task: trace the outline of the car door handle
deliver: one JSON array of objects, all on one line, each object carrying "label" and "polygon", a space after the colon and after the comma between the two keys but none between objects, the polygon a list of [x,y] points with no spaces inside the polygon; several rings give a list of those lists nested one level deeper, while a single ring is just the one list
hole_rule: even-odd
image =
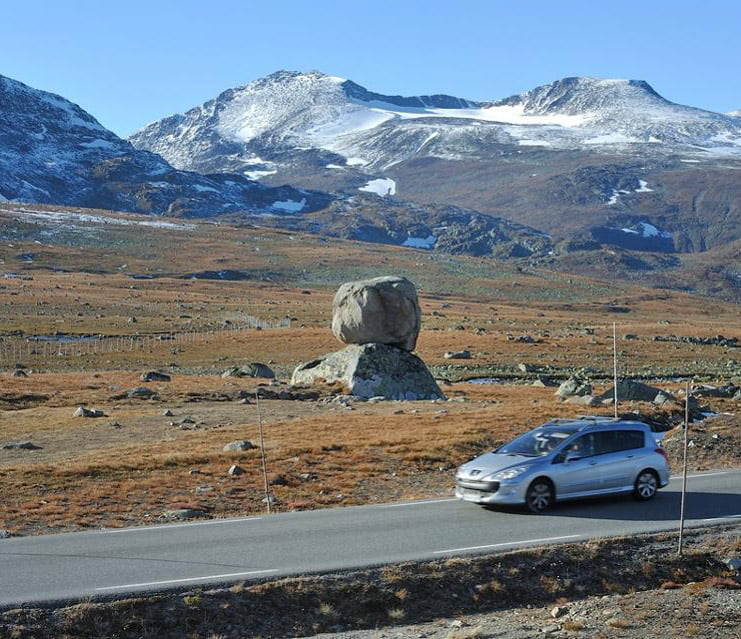
[{"label": "car door handle", "polygon": [[626,457],[627,459],[631,459],[635,457],[635,455],[627,455]]},{"label": "car door handle", "polygon": [[589,463],[590,466],[594,466],[598,464],[597,460]]}]

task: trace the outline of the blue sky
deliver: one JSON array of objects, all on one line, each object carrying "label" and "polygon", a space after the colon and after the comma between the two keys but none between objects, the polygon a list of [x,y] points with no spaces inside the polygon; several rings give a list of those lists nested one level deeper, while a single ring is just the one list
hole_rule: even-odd
[{"label": "blue sky", "polygon": [[351,79],[376,92],[394,94],[447,93],[471,99],[494,99],[504,97],[570,75],[644,79],[669,100],[718,111],[741,109],[739,71],[741,31],[741,1],[629,0],[606,3],[580,1],[416,0],[306,0],[264,0],[260,2],[228,0],[65,0],[4,0],[0,5],[0,73],[35,87],[58,93],[82,106],[119,135],[128,135],[148,122],[190,108],[230,87],[239,86],[278,69],[319,70]]}]

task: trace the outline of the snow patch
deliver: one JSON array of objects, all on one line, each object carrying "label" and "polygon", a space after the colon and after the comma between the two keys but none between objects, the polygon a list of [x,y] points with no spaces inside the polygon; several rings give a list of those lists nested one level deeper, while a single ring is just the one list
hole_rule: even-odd
[{"label": "snow patch", "polygon": [[89,149],[97,149],[116,150],[119,148],[115,144],[109,141],[101,139],[96,139],[96,140],[89,142],[80,143],[79,146],[85,147]]},{"label": "snow patch", "polygon": [[300,212],[305,207],[306,203],[306,199],[302,198],[301,202],[297,202],[293,200],[279,201],[274,202],[271,206],[272,209],[292,213]]},{"label": "snow patch", "polygon": [[365,159],[357,157],[347,157],[346,162],[348,166],[363,166],[369,163]]},{"label": "snow patch", "polygon": [[634,190],[636,193],[653,192],[653,189],[649,188],[648,187],[647,182],[643,180],[639,180],[639,188]]},{"label": "snow patch", "polygon": [[214,192],[218,193],[219,191],[216,189],[212,187],[195,184],[194,187],[198,192]]},{"label": "snow patch", "polygon": [[551,146],[550,142],[543,140],[537,140],[521,139],[517,141],[519,146]]},{"label": "snow patch", "polygon": [[590,138],[584,140],[584,144],[591,145],[601,145],[618,144],[637,143],[641,141],[621,133],[609,133]]},{"label": "snow patch", "polygon": [[632,234],[640,235],[645,238],[657,237],[664,239],[669,239],[672,237],[671,233],[659,229],[650,223],[644,222],[640,222],[636,225],[641,228],[639,230],[628,228],[622,228],[621,231]]},{"label": "snow patch", "polygon": [[623,190],[619,190],[613,189],[612,195],[605,205],[610,206],[617,204],[618,199],[620,195],[629,194],[631,191]]},{"label": "snow patch", "polygon": [[340,165],[332,164],[327,164],[325,167],[325,168],[330,169],[344,169],[345,167]]},{"label": "snow patch", "polygon": [[396,191],[396,182],[389,178],[378,178],[370,181],[364,186],[357,189],[361,191],[374,193],[382,197],[390,195],[395,195]]},{"label": "snow patch", "polygon": [[413,237],[411,236],[406,239],[402,244],[402,246],[421,249],[432,249],[437,241],[437,237],[434,235],[429,235],[428,237],[424,238]]},{"label": "snow patch", "polygon": [[259,180],[260,178],[276,174],[278,170],[272,169],[274,170],[263,170],[245,171],[243,172],[245,176],[252,180]]},{"label": "snow patch", "polygon": [[157,220],[149,220],[127,219],[73,212],[59,211],[46,211],[27,209],[14,209],[12,210],[3,210],[3,212],[17,218],[27,220],[53,223],[58,224],[68,224],[76,222],[110,225],[137,226],[183,230],[194,230],[197,225],[166,222]]}]

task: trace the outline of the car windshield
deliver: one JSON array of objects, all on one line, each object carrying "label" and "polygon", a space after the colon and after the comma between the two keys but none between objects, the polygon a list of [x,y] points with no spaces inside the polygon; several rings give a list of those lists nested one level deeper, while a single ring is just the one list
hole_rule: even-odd
[{"label": "car windshield", "polygon": [[544,456],[548,454],[562,443],[574,433],[574,430],[555,428],[545,428],[532,431],[520,436],[496,450],[495,453],[518,455],[532,457]]}]

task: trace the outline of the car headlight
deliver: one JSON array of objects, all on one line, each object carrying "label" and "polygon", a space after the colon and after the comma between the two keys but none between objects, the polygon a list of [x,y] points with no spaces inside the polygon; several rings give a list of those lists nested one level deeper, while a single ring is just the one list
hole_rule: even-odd
[{"label": "car headlight", "polygon": [[529,468],[525,466],[520,466],[500,471],[493,474],[489,476],[489,479],[496,481],[504,481],[513,479],[517,477],[526,471]]}]

